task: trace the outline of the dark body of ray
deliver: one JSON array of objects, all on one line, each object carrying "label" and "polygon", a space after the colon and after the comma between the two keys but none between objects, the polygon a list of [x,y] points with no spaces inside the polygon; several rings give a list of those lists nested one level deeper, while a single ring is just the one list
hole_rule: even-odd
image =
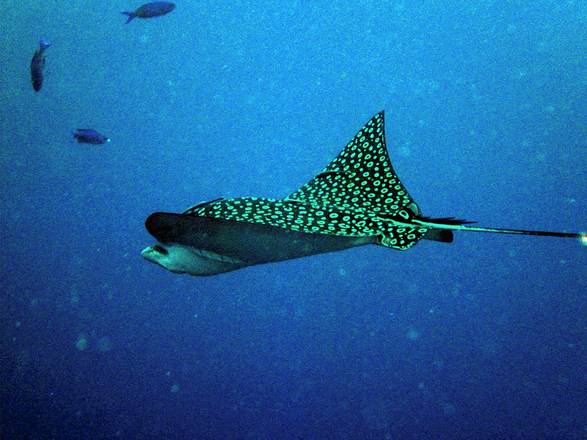
[{"label": "dark body of ray", "polygon": [[444,242],[453,242],[452,230],[580,238],[584,240],[584,235],[575,233],[517,230],[468,226],[466,221],[449,218],[437,219],[422,216],[420,208],[408,193],[392,167],[385,144],[384,115],[381,111],[369,121],[326,168],[300,189],[282,199],[249,198],[221,199],[196,205],[181,214],[167,213],[153,213],[146,221],[146,229],[158,240],[158,244],[146,248],[142,253],[145,258],[173,272],[197,275],[212,275],[256,264],[272,262],[336,251],[367,244],[376,244],[400,250],[407,250],[422,239]]}]

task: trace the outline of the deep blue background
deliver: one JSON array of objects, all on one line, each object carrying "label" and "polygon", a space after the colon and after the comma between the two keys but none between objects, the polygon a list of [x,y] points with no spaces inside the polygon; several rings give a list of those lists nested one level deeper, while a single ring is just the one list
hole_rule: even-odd
[{"label": "deep blue background", "polygon": [[[385,108],[388,146],[396,170],[426,215],[468,218],[487,226],[574,231],[587,229],[587,4],[583,1],[353,1],[181,2],[170,16],[127,24],[120,12],[139,6],[118,0],[106,2],[5,1],[0,16],[0,235],[1,240],[0,303],[0,435],[4,438],[352,439],[587,438],[587,249],[574,240],[461,233],[452,245],[424,242],[406,253],[373,247],[250,268],[207,279],[174,275],[141,259],[139,250],[153,242],[142,225],[153,210],[179,211],[207,198],[255,195],[281,197],[296,189],[324,166],[374,113]],[[38,95],[32,91],[27,67],[41,35],[54,43],[47,53],[46,83]],[[77,145],[71,139],[71,129],[93,127],[113,139],[105,146]]]}]

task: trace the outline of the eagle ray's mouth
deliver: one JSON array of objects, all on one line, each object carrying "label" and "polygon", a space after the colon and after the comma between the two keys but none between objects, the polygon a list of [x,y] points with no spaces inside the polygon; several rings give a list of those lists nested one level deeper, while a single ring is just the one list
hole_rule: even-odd
[{"label": "eagle ray's mouth", "polygon": [[152,246],[152,249],[157,252],[162,254],[163,255],[168,255],[168,250],[163,247],[157,244]]}]

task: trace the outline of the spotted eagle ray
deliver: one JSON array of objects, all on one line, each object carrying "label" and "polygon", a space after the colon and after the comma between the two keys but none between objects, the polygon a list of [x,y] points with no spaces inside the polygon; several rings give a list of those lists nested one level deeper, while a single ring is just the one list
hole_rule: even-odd
[{"label": "spotted eagle ray", "polygon": [[196,205],[181,213],[155,212],[146,219],[146,230],[157,239],[157,244],[142,250],[142,256],[172,272],[196,275],[213,275],[253,265],[309,256],[369,244],[374,244],[400,250],[409,249],[422,239],[449,243],[453,241],[453,231],[466,231],[578,238],[585,242],[586,234],[493,228],[470,226],[472,222],[451,218],[437,218],[425,217],[394,171],[386,148],[384,128],[384,113],[380,112],[371,119],[366,124],[327,167],[301,188],[282,199],[248,197],[229,199],[218,199]]}]

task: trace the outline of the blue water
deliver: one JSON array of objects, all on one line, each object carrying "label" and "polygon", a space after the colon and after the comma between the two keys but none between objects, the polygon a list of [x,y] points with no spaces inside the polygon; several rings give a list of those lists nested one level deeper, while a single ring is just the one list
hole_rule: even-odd
[{"label": "blue water", "polygon": [[[5,0],[0,18],[3,34],[0,46],[0,261],[0,438],[15,439],[587,439],[587,248],[572,239],[460,233],[452,245],[424,241],[405,253],[373,246],[275,264],[257,266],[206,279],[175,275],[141,259],[140,250],[154,242],[144,228],[144,219],[154,211],[180,211],[198,202],[219,197],[256,196],[283,197],[303,184],[331,160],[373,114],[385,108],[388,148],[397,173],[427,216],[467,218],[485,226],[570,231],[587,230],[587,4],[582,1],[354,1],[180,2],[170,15],[126,24],[120,12],[139,6],[120,0],[105,2],[46,2]],[[37,95],[30,86],[29,62],[41,36],[50,40],[43,90]],[[76,145],[70,132],[77,128],[94,128],[113,140],[102,146]]]}]

